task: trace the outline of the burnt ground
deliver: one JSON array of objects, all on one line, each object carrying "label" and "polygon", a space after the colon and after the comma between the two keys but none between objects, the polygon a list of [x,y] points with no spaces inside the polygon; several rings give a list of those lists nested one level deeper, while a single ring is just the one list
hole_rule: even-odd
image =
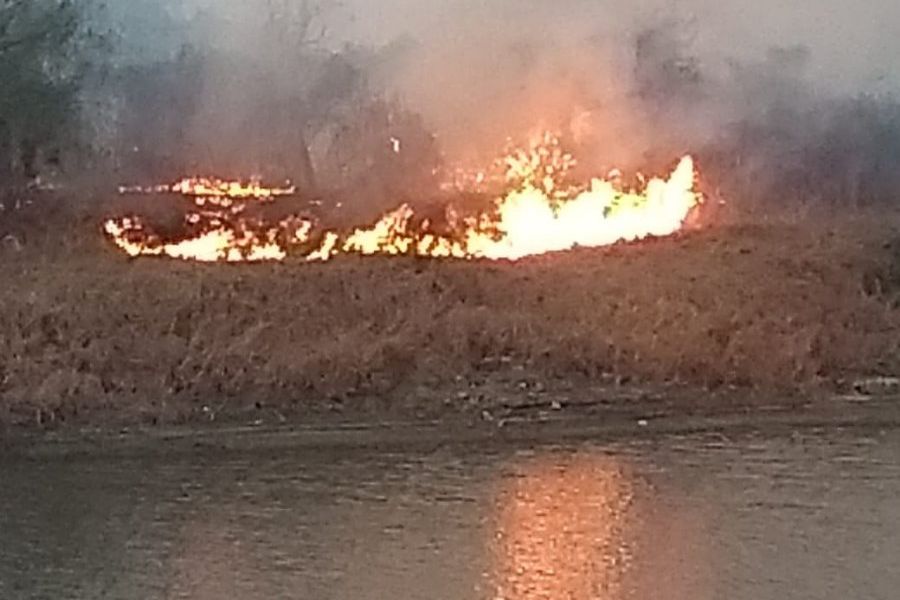
[{"label": "burnt ground", "polygon": [[894,215],[872,214],[748,224],[705,223],[707,227],[665,240],[539,257],[516,264],[347,257],[329,264],[197,265],[150,259],[133,261],[116,253],[99,234],[99,224],[116,203],[60,194],[6,199],[0,217],[0,422],[6,430],[195,426],[201,424],[305,424],[396,419],[494,422],[570,410],[596,417],[624,408],[692,412],[804,405],[860,387],[859,380],[900,375],[900,221]]}]

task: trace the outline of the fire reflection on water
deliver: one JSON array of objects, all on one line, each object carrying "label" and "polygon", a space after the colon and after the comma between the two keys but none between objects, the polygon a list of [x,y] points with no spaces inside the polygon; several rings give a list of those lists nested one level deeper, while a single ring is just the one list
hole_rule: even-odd
[{"label": "fire reflection on water", "polygon": [[491,543],[493,597],[498,600],[554,600],[573,599],[616,600],[622,597],[622,580],[632,563],[635,550],[628,528],[634,508],[632,482],[622,467],[611,458],[586,455],[561,456],[551,455],[532,459],[516,467],[513,476],[503,481],[496,500],[497,510]]},{"label": "fire reflection on water", "polygon": [[213,477],[174,516],[179,530],[167,550],[168,599],[350,598],[357,600],[396,598],[523,600],[624,600],[628,599],[705,600],[730,596],[718,585],[723,569],[713,524],[724,522],[720,507],[684,490],[695,485],[690,473],[663,459],[662,464],[596,448],[571,448],[567,450],[538,449],[524,456],[514,452],[485,460],[435,456],[397,461],[395,455],[365,458],[357,464],[306,465],[303,479],[295,477],[296,462],[287,459],[277,466],[239,472],[240,490]]}]

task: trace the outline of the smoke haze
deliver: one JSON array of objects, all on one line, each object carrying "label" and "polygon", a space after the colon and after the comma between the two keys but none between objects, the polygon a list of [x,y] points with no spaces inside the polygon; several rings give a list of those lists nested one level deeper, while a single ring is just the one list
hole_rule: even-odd
[{"label": "smoke haze", "polygon": [[[106,75],[81,92],[90,132],[88,141],[124,177],[160,178],[190,170],[293,179],[306,189],[342,190],[376,204],[437,188],[444,170],[456,166],[484,166],[510,142],[520,144],[546,129],[559,133],[590,175],[615,167],[650,171],[670,166],[683,152],[698,156],[706,178],[744,197],[786,195],[807,200],[880,198],[892,195],[900,153],[900,109],[893,98],[900,89],[900,4],[883,0],[719,1],[505,0],[133,0],[111,4],[93,28],[111,30]],[[15,159],[15,139],[6,145]]]},{"label": "smoke haze", "polygon": [[816,77],[827,79],[833,87],[849,93],[887,81],[894,87],[900,82],[900,68],[892,59],[900,48],[900,5],[886,0],[864,0],[857,2],[838,0],[797,0],[787,3],[774,0],[720,2],[715,0],[647,0],[629,5],[609,0],[563,0],[551,3],[540,0],[446,0],[438,6],[413,0],[384,0],[374,4],[365,0],[350,0],[343,4],[350,20],[342,29],[344,39],[383,44],[400,35],[414,35],[427,47],[438,49],[450,39],[470,49],[492,47],[491,36],[509,36],[532,40],[561,39],[576,42],[605,34],[615,36],[622,44],[638,30],[662,15],[692,23],[695,30],[695,43],[698,53],[711,63],[760,57],[773,46],[807,46],[814,57],[812,71]]},{"label": "smoke haze", "polygon": [[606,141],[613,161],[630,152],[636,137],[659,136],[662,124],[654,123],[653,132],[640,130],[647,114],[634,102],[635,38],[649,28],[670,28],[703,73],[706,87],[703,110],[694,109],[692,120],[720,127],[722,119],[739,120],[747,102],[759,102],[758,98],[737,97],[749,83],[734,81],[736,65],[757,66],[757,81],[771,56],[772,48],[805,49],[802,64],[778,75],[802,80],[812,94],[823,95],[893,92],[900,81],[900,72],[893,58],[900,49],[900,4],[882,1],[852,2],[807,0],[789,3],[767,0],[752,3],[693,0],[681,2],[645,1],[636,6],[610,1],[566,0],[551,3],[538,0],[454,0],[437,3],[391,0],[376,3],[354,0],[344,4],[346,23],[335,32],[344,39],[382,45],[404,36],[414,42],[402,66],[385,77],[437,130],[448,147],[464,153],[467,145],[485,137],[494,141],[541,126],[561,127],[566,119],[575,120]]}]

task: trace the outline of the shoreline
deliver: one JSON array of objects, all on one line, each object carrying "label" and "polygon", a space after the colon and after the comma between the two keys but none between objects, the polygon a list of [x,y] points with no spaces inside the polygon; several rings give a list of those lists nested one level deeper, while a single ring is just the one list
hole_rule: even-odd
[{"label": "shoreline", "polygon": [[879,397],[832,397],[799,405],[794,402],[698,409],[680,411],[678,403],[648,403],[614,407],[604,411],[587,412],[565,409],[492,421],[454,417],[444,420],[391,420],[377,419],[266,425],[185,424],[180,426],[118,429],[98,428],[47,432],[18,430],[10,437],[0,438],[3,455],[0,462],[44,458],[66,459],[158,455],[218,455],[275,452],[304,449],[312,451],[359,451],[430,450],[474,444],[490,447],[524,444],[550,445],[566,442],[591,442],[614,443],[623,439],[702,434],[719,437],[726,443],[730,437],[759,432],[769,435],[791,435],[801,430],[828,428],[837,429],[871,429],[875,434],[900,428],[900,395]]}]

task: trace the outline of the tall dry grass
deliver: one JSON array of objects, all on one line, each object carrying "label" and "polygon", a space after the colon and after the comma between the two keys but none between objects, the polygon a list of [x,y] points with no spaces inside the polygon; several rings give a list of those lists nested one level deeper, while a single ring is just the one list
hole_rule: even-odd
[{"label": "tall dry grass", "polygon": [[0,420],[11,422],[84,421],[105,416],[130,421],[238,414],[258,406],[304,411],[340,404],[347,409],[376,397],[385,406],[402,405],[416,389],[440,404],[445,389],[495,378],[584,385],[626,378],[649,383],[675,383],[703,389],[728,387],[790,392],[837,386],[860,375],[900,374],[900,313],[897,302],[900,271],[896,229],[885,219],[863,217],[833,221],[714,227],[675,239],[534,258],[517,264],[442,262],[407,259],[345,259],[323,265],[194,265],[154,260],[130,261],[114,253],[99,237],[90,205],[81,205],[75,217],[64,202],[55,209],[35,208],[45,217],[6,219],[3,234],[22,237],[22,248],[4,246],[0,268]]}]

